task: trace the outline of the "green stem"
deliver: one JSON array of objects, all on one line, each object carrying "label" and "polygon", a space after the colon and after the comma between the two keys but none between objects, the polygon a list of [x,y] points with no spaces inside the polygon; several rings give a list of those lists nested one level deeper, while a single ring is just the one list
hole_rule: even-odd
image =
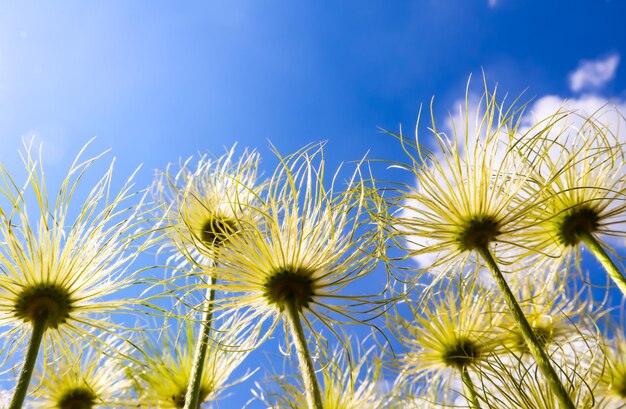
[{"label": "green stem", "polygon": [[[215,298],[215,291],[213,287],[208,287],[206,294],[206,300],[203,304],[203,313],[201,323],[201,332],[196,344],[191,372],[185,399],[184,409],[198,409],[201,403],[200,398],[201,382],[206,359],[207,350],[210,339],[211,327],[213,312],[213,302]],[[216,280],[209,276],[209,286],[215,285]]]},{"label": "green stem", "polygon": [[20,409],[23,404],[30,382],[35,365],[38,356],[41,343],[47,327],[47,322],[48,316],[47,312],[44,312],[37,315],[37,316],[32,322],[32,333],[24,363],[17,384],[9,409]]},{"label": "green stem", "polygon": [[295,300],[286,303],[287,305],[287,317],[293,337],[303,379],[305,388],[307,402],[309,409],[323,409],[323,403],[319,384],[306,342],[304,331],[300,319],[300,314],[297,306]]},{"label": "green stem", "polygon": [[604,249],[592,234],[587,232],[585,232],[579,235],[581,239],[587,246],[604,268],[610,277],[620,290],[626,298],[626,279],[617,267]]},{"label": "green stem", "polygon": [[490,251],[486,246],[477,247],[477,250],[488,266],[503,295],[512,315],[520,328],[523,337],[540,370],[546,379],[550,388],[560,402],[561,408],[566,409],[576,409],[571,399],[551,364],[549,359],[527,320],[499,268]]},{"label": "green stem", "polygon": [[480,409],[480,407],[474,385],[469,374],[469,372],[466,366],[461,368],[461,375],[466,391],[467,396],[466,396],[469,406],[473,409]]}]

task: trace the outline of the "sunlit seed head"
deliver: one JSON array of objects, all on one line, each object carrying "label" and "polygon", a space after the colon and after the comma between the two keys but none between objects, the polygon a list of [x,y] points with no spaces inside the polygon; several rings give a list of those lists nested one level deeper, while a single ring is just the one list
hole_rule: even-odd
[{"label": "sunlit seed head", "polygon": [[[181,318],[187,314],[183,312],[178,319],[169,321],[157,338],[143,334],[139,358],[135,362],[135,392],[143,407],[165,409],[178,409],[184,407],[186,393],[194,362],[194,349],[198,337],[196,321]],[[225,389],[247,378],[247,374],[238,379],[230,379],[232,373],[242,362],[250,350],[250,328],[238,326],[242,318],[236,314],[224,319],[214,316],[213,326],[214,330],[208,346],[200,383],[199,398],[197,409],[216,400]]]},{"label": "sunlit seed head", "polygon": [[88,389],[79,387],[72,390],[67,391],[63,397],[59,400],[58,407],[60,409],[92,409],[96,401],[96,397],[93,392]]},{"label": "sunlit seed head", "polygon": [[501,327],[504,316],[499,310],[493,289],[480,286],[476,279],[468,280],[464,277],[454,282],[440,281],[435,285],[419,293],[419,299],[408,303],[413,313],[408,319],[397,314],[389,323],[392,331],[398,331],[398,338],[406,347],[407,353],[400,360],[402,367],[401,379],[405,382],[424,381],[434,384],[448,381],[451,375],[456,376],[465,369],[478,370],[488,363],[489,358],[506,350],[501,341],[502,334]]},{"label": "sunlit seed head", "polygon": [[39,386],[29,393],[29,399],[28,408],[37,409],[90,409],[104,407],[128,407],[124,405],[130,397],[131,381],[127,378],[128,361],[124,359],[130,349],[130,344],[122,343],[120,339],[99,333],[104,338],[102,342],[113,349],[94,344],[75,344],[68,348],[58,348],[46,356],[45,365],[37,371],[35,384]]},{"label": "sunlit seed head", "polygon": [[201,241],[208,246],[215,247],[219,247],[225,243],[231,235],[236,234],[237,230],[237,223],[233,220],[225,218],[209,218],[204,224],[201,230]]},{"label": "sunlit seed head", "polygon": [[306,268],[289,266],[278,268],[273,274],[269,275],[264,286],[265,291],[264,295],[269,303],[277,305],[281,310],[285,309],[288,303],[294,303],[297,309],[301,310],[308,307],[315,294],[314,281],[312,277],[314,272]]},{"label": "sunlit seed head", "polygon": [[[607,311],[602,308],[597,308],[589,292],[591,287],[583,286],[580,291],[576,291],[571,279],[567,276],[565,267],[553,271],[551,266],[547,268],[541,265],[533,267],[529,266],[526,277],[517,276],[510,281],[511,288],[514,288],[520,302],[520,306],[541,346],[548,350],[553,350],[573,340],[585,337]],[[530,352],[522,334],[511,315],[507,314],[503,327],[509,329],[503,341],[511,351],[523,354]]]},{"label": "sunlit seed head", "polygon": [[171,241],[163,247],[173,249],[175,259],[186,259],[194,263],[215,257],[215,252],[227,245],[232,236],[256,224],[257,216],[254,209],[259,199],[259,194],[263,189],[263,184],[258,177],[258,167],[260,156],[256,153],[245,150],[237,159],[234,146],[223,155],[216,158],[205,154],[195,163],[190,158],[177,166],[170,164],[165,172],[159,172],[154,187],[155,202],[160,205],[163,226],[168,233],[163,237]]},{"label": "sunlit seed head", "polygon": [[588,234],[596,232],[600,226],[600,216],[594,208],[588,205],[583,204],[575,207],[571,210],[567,212],[556,221],[556,230],[559,243],[565,246],[575,246],[579,244],[582,235],[586,233]]},{"label": "sunlit seed head", "polygon": [[409,159],[407,164],[398,164],[395,160],[392,166],[408,170],[416,177],[412,184],[399,184],[397,189],[398,197],[389,203],[400,208],[386,221],[390,234],[399,238],[396,242],[408,257],[414,257],[421,267],[441,280],[444,273],[477,260],[470,252],[497,241],[499,246],[498,259],[511,264],[520,257],[518,249],[526,249],[525,243],[517,238],[519,230],[534,221],[526,217],[537,203],[523,195],[528,179],[530,165],[518,159],[515,147],[523,106],[509,105],[496,96],[496,90],[491,91],[486,88],[476,107],[468,87],[465,103],[457,116],[451,117],[446,133],[436,124],[434,106],[431,106],[431,122],[428,135],[423,135],[419,128],[415,130],[415,140],[400,134],[396,135]]},{"label": "sunlit seed head", "polygon": [[488,216],[480,216],[468,220],[461,228],[457,239],[459,244],[460,250],[465,251],[469,251],[480,248],[484,248],[490,243],[495,241],[500,232],[499,224],[496,218]]},{"label": "sunlit seed head", "polygon": [[14,312],[15,317],[26,322],[32,322],[45,315],[47,321],[47,328],[56,328],[68,319],[72,310],[72,301],[70,296],[64,287],[56,284],[37,284],[24,288],[15,301]]},{"label": "sunlit seed head", "polygon": [[134,301],[128,298],[118,300],[110,299],[112,294],[131,285],[134,273],[129,271],[131,262],[143,247],[138,240],[151,234],[141,226],[144,222],[143,199],[133,192],[132,177],[117,190],[113,185],[113,162],[102,177],[93,183],[85,184],[91,165],[95,166],[98,157],[87,159],[80,155],[75,159],[60,186],[50,186],[46,181],[41,158],[33,156],[32,146],[27,146],[23,158],[29,179],[22,189],[4,169],[0,169],[0,196],[3,204],[0,214],[0,326],[5,329],[1,350],[9,351],[21,345],[32,323],[37,321],[46,329],[56,329],[45,333],[45,343],[51,345],[59,342],[65,344],[98,338],[87,333],[89,326],[112,331],[111,321],[103,317],[107,312],[131,309]]},{"label": "sunlit seed head", "polygon": [[[210,269],[219,279],[214,289],[228,291],[231,295],[217,299],[215,305],[218,310],[238,309],[244,312],[245,320],[259,330],[267,319],[276,322],[285,317],[281,312],[288,307],[302,313],[313,315],[329,327],[340,314],[343,319],[360,320],[387,302],[381,300],[378,293],[364,294],[368,286],[359,288],[354,282],[373,272],[383,244],[378,242],[380,230],[372,224],[369,213],[370,187],[362,178],[361,169],[356,169],[346,187],[338,190],[339,170],[328,186],[322,146],[313,145],[287,157],[279,157],[281,162],[267,184],[266,194],[260,197],[254,213],[259,215],[257,223],[249,223],[229,239],[228,245],[220,249],[217,265]],[[371,285],[385,284],[383,279]],[[264,331],[266,337],[272,331]]]},{"label": "sunlit seed head", "polygon": [[525,136],[527,148],[520,149],[520,160],[536,163],[527,186],[528,193],[536,198],[541,205],[535,207],[530,215],[535,222],[518,233],[527,238],[528,247],[546,256],[539,260],[547,264],[554,265],[555,257],[580,271],[582,258],[580,242],[583,234],[591,233],[604,246],[608,245],[603,236],[619,236],[623,234],[626,211],[626,204],[624,200],[625,178],[624,144],[620,141],[619,130],[615,128],[623,119],[616,122],[605,117],[611,110],[604,107],[590,116],[571,111],[560,112],[554,115],[540,137],[530,133]]},{"label": "sunlit seed head", "polygon": [[479,359],[482,354],[480,344],[470,338],[464,337],[456,340],[456,342],[448,345],[442,354],[442,360],[449,366],[458,369],[462,369],[470,365]]}]

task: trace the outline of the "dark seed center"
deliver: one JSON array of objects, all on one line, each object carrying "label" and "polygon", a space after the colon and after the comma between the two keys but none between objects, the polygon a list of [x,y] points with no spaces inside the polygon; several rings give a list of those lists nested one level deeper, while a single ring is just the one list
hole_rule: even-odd
[{"label": "dark seed center", "polygon": [[28,322],[32,322],[45,314],[47,321],[46,327],[50,328],[56,328],[68,319],[72,310],[72,300],[67,290],[59,285],[53,284],[36,284],[36,285],[25,287],[22,292],[17,298],[14,308],[14,315],[21,320]]},{"label": "dark seed center", "polygon": [[232,236],[237,230],[237,226],[235,220],[212,218],[203,225],[201,232],[201,240],[207,245],[211,247],[218,247],[225,243],[231,235]]},{"label": "dark seed center", "polygon": [[275,271],[266,282],[264,286],[265,291],[264,295],[270,304],[275,304],[282,310],[286,307],[288,302],[294,302],[298,309],[301,310],[308,307],[315,294],[313,275],[313,271],[303,268],[292,267],[288,266]]},{"label": "dark seed center", "polygon": [[565,214],[564,216],[557,220],[557,236],[560,243],[565,246],[574,246],[579,243],[583,234],[586,233],[590,234],[598,230],[600,218],[596,210],[586,205],[582,205],[574,208]]},{"label": "dark seed center", "polygon": [[456,343],[449,345],[447,349],[443,353],[442,357],[446,365],[452,367],[459,369],[462,369],[475,362],[481,355],[481,348],[475,341],[465,338],[456,339]]},{"label": "dark seed center", "polygon": [[95,403],[96,397],[93,392],[87,389],[83,388],[78,388],[70,391],[64,395],[58,403],[58,407],[61,409],[92,409]]},{"label": "dark seed center", "polygon": [[458,235],[457,240],[462,251],[470,251],[479,248],[484,248],[491,242],[495,240],[500,233],[499,224],[493,217],[487,216],[480,216],[466,221],[462,227],[461,233]]}]

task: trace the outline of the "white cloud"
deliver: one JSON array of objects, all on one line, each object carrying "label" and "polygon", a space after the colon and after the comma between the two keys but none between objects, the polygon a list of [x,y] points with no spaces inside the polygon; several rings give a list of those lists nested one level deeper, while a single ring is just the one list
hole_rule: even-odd
[{"label": "white cloud", "polygon": [[585,89],[596,89],[600,88],[609,81],[613,79],[620,60],[619,54],[614,53],[605,58],[594,60],[583,60],[579,63],[579,67],[574,72],[570,74],[569,79],[570,89],[574,92],[578,92]]},{"label": "white cloud", "polygon": [[488,0],[488,3],[489,7],[494,8],[497,4],[498,0]]},{"label": "white cloud", "polygon": [[579,128],[583,125],[584,118],[592,116],[606,126],[610,131],[616,135],[621,142],[626,142],[626,125],[624,117],[619,114],[626,114],[626,100],[620,99],[610,99],[603,96],[591,94],[586,94],[578,98],[568,99],[553,95],[548,95],[537,99],[523,119],[523,122],[527,125],[531,125],[560,111],[573,111],[579,115],[570,116],[565,124],[570,127]]}]

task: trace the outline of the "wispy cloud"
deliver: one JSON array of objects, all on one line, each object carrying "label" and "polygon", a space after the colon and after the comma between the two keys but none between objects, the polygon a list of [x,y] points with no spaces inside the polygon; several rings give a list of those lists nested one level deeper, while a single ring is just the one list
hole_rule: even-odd
[{"label": "wispy cloud", "polygon": [[498,2],[498,0],[488,0],[488,6],[492,8],[496,6]]},{"label": "wispy cloud", "polygon": [[619,54],[614,53],[606,57],[594,60],[582,60],[576,70],[570,74],[569,79],[570,88],[574,93],[585,89],[598,89],[614,78],[616,70],[620,60]]}]

